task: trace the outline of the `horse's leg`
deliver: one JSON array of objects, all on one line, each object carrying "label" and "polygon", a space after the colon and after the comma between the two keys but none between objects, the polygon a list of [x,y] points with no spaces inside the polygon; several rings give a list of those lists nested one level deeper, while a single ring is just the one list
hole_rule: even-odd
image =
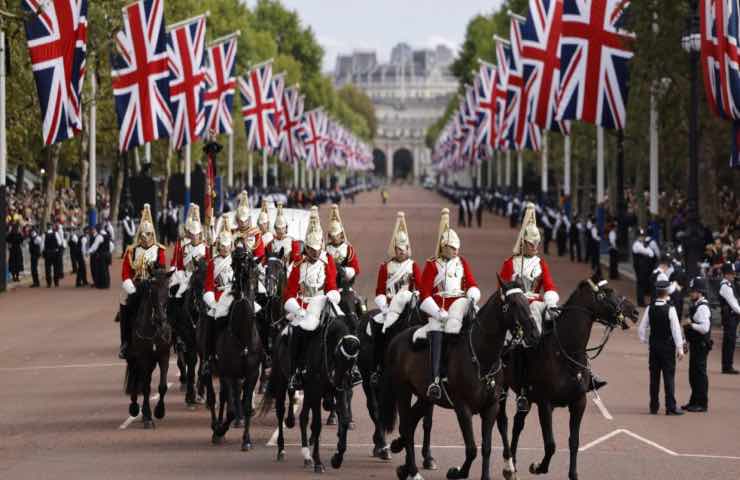
[{"label": "horse's leg", "polygon": [[465,445],[465,461],[461,467],[453,467],[448,470],[447,475],[447,479],[464,479],[468,478],[471,465],[477,455],[477,450],[472,422],[472,413],[470,409],[467,405],[462,404],[455,407],[455,411],[457,418],[463,437]]},{"label": "horse's leg", "polygon": [[194,408],[196,403],[195,380],[195,374],[197,359],[195,352],[191,348],[186,354],[187,382],[187,386],[185,400],[187,406]]},{"label": "horse's leg", "polygon": [[154,428],[154,423],[152,419],[152,414],[150,404],[151,384],[152,372],[154,367],[147,365],[143,370],[143,375],[141,390],[143,398],[142,399],[142,419],[144,424],[144,428],[148,429],[150,428]]},{"label": "horse's leg", "polygon": [[408,478],[415,478],[418,474],[418,469],[415,458],[415,448],[414,444],[415,432],[419,422],[427,410],[427,406],[423,400],[418,399],[412,407],[411,402],[411,391],[405,391],[400,394],[398,400],[398,408],[400,439],[403,443],[406,455],[406,461],[404,465],[397,467],[397,477],[401,480],[405,480]]},{"label": "horse's leg", "polygon": [[506,480],[512,480],[516,476],[516,471],[512,457],[508,433],[508,417],[506,409],[506,396],[504,396],[499,402],[499,407],[496,420],[498,430],[502,440],[504,466],[502,474]]},{"label": "horse's leg", "polygon": [[351,389],[347,391],[339,391],[336,396],[336,401],[338,417],[338,429],[337,434],[338,440],[336,453],[332,457],[331,464],[334,469],[340,468],[343,462],[343,458],[347,448],[347,435],[349,428],[350,421],[349,412],[349,404]]},{"label": "horse's leg", "polygon": [[481,413],[482,450],[481,448],[482,460],[482,469],[481,480],[490,480],[491,461],[493,426],[496,420],[496,416],[498,408],[498,404],[493,404]]},{"label": "horse's leg", "polygon": [[530,473],[535,474],[544,474],[548,473],[550,461],[556,450],[556,446],[553,432],[552,419],[552,406],[548,401],[537,402],[539,419],[542,433],[545,452],[542,460],[539,464],[533,463],[530,466]]},{"label": "horse's leg", "polygon": [[348,430],[355,430],[355,424],[353,420],[352,404],[353,394],[353,390],[350,386],[346,393],[347,398],[346,401],[346,414],[348,422]]},{"label": "horse's leg", "polygon": [[155,407],[154,414],[155,418],[160,419],[165,418],[165,397],[168,389],[167,382],[167,377],[169,365],[169,351],[167,350],[164,354],[160,354],[160,357],[158,361],[160,376],[159,386],[158,387],[159,399]]},{"label": "horse's leg", "polygon": [[312,465],[313,461],[311,457],[310,452],[307,432],[309,415],[311,408],[309,407],[305,393],[304,394],[304,399],[299,419],[301,435],[301,451],[304,458],[304,467],[308,467]]},{"label": "horse's leg", "polygon": [[239,379],[235,379],[234,382],[235,393],[234,414],[234,428],[242,428],[244,425],[244,411],[242,407],[244,400],[243,390],[242,385],[243,382]]},{"label": "horse's leg", "polygon": [[431,434],[433,422],[433,416],[434,404],[430,402],[427,404],[423,419],[423,444],[422,448],[423,466],[424,470],[437,470],[438,468],[437,464],[431,453]]},{"label": "horse's leg", "polygon": [[577,456],[579,448],[580,427],[587,401],[585,395],[582,395],[581,397],[569,405],[570,418],[569,422],[570,426],[569,447],[570,453],[569,480],[577,480],[578,476],[577,471]]},{"label": "horse's leg", "polygon": [[390,452],[385,439],[385,432],[379,421],[378,396],[375,388],[370,385],[369,379],[363,379],[362,387],[365,394],[367,407],[369,415],[374,425],[373,442],[373,446],[372,456],[384,460],[391,460]]},{"label": "horse's leg", "polygon": [[216,412],[216,396],[212,376],[209,375],[202,378],[206,392],[206,401],[211,417],[211,428],[213,433],[212,438],[212,443],[219,443],[219,438],[216,432],[218,428],[219,422]]},{"label": "horse's leg", "polygon": [[517,411],[514,418],[512,434],[511,445],[511,456],[516,472],[517,458],[517,450],[519,438],[522,431],[524,427],[526,418],[528,412]]},{"label": "horse's leg", "polygon": [[185,358],[185,352],[177,352],[177,365],[179,372],[180,391],[184,391],[186,389],[187,377],[187,362]]},{"label": "horse's leg", "polygon": [[295,397],[295,393],[287,393],[288,401],[288,409],[285,422],[285,426],[291,429],[295,426],[295,403],[296,405]]},{"label": "horse's leg", "polygon": [[259,376],[259,368],[257,364],[256,368],[252,369],[244,381],[243,386],[244,391],[243,400],[244,424],[244,429],[242,441],[242,451],[251,451],[252,445],[250,433],[251,419],[253,415],[253,400],[254,392]]},{"label": "horse's leg", "polygon": [[312,455],[314,467],[314,473],[320,474],[325,472],[325,467],[324,467],[320,457],[320,436],[322,427],[321,408],[321,396],[317,392],[314,396],[307,395],[307,397],[311,398],[311,412],[312,416],[311,437],[313,441],[313,450]]},{"label": "horse's leg", "polygon": [[284,424],[285,411],[286,391],[283,386],[276,387],[275,396],[275,402],[276,416],[278,424],[277,451],[277,461],[281,461],[285,460]]}]

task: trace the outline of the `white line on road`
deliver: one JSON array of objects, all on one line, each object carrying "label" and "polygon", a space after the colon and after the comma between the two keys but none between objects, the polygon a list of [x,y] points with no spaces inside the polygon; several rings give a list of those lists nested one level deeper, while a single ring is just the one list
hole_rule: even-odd
[{"label": "white line on road", "polygon": [[[130,416],[119,426],[119,430],[124,430],[128,428],[131,424],[142,416],[140,411],[139,414],[135,417]],[[150,401],[154,402],[158,401],[160,397],[159,392],[150,397]],[[167,385],[168,390],[173,384],[173,382],[168,382]]]}]

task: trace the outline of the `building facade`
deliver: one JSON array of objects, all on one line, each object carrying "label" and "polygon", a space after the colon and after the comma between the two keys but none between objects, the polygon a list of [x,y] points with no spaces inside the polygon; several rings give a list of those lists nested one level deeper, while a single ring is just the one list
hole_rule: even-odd
[{"label": "building facade", "polygon": [[375,51],[356,51],[351,54],[338,56],[333,80],[337,87],[352,84],[363,90],[373,102],[378,122],[378,127],[374,141],[374,158],[376,174],[388,177],[418,181],[423,177],[433,175],[431,164],[431,152],[425,144],[426,131],[443,113],[450,99],[458,89],[457,79],[449,71],[454,58],[453,52],[443,45],[433,49],[415,49],[404,43],[400,43],[392,49],[390,62],[386,63],[379,62]]}]

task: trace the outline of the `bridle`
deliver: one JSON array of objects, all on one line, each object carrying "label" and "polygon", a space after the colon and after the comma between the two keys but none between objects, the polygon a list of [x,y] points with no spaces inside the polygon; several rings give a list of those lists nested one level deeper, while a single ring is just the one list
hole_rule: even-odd
[{"label": "bridle", "polygon": [[157,289],[153,288],[153,283],[151,279],[145,279],[140,282],[139,288],[144,290],[146,298],[149,302],[150,306],[150,315],[149,320],[154,328],[154,332],[150,338],[141,332],[141,325],[137,326],[134,332],[137,337],[145,341],[154,342],[158,338],[166,342],[166,321],[167,315],[165,306],[160,305],[157,295]]}]

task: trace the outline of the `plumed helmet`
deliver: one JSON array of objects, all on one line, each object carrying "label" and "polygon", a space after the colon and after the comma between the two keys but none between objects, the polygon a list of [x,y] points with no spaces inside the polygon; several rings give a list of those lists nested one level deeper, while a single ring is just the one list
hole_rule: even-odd
[{"label": "plumed helmet", "polygon": [[192,203],[191,202],[188,214],[188,218],[185,225],[185,230],[192,235],[197,235],[203,232],[202,225],[200,219],[199,205]]},{"label": "plumed helmet", "polygon": [[260,225],[267,223],[269,224],[269,219],[267,202],[263,199],[261,207],[261,210],[258,216],[257,224]]},{"label": "plumed helmet", "polygon": [[135,243],[137,246],[140,242],[142,235],[151,235],[156,244],[156,233],[150,207],[148,203],[146,205],[145,203],[141,212],[141,218],[139,226],[136,235]]},{"label": "plumed helmet", "polygon": [[315,250],[321,250],[323,246],[323,231],[320,224],[320,220],[317,206],[312,206],[310,213],[309,221],[305,238],[305,245]]},{"label": "plumed helmet", "polygon": [[242,191],[239,195],[238,200],[238,205],[236,213],[236,219],[241,222],[245,223],[249,226],[251,226],[251,217],[249,200],[249,196],[246,191]]},{"label": "plumed helmet", "polygon": [[274,226],[275,229],[287,229],[288,225],[283,212],[283,204],[278,202],[277,207],[277,211]]},{"label": "plumed helmet", "polygon": [[398,212],[396,221],[393,233],[388,250],[388,254],[391,258],[395,256],[395,249],[397,248],[406,252],[411,256],[411,249],[410,238],[408,233],[408,229],[406,224],[404,212]]},{"label": "plumed helmet", "polygon": [[347,240],[347,236],[345,231],[343,225],[339,211],[338,205],[334,204],[331,207],[329,221],[328,234],[331,236],[336,236],[343,233],[345,237],[345,240]]},{"label": "plumed helmet", "polygon": [[221,216],[219,224],[219,230],[217,236],[216,243],[217,241],[217,247],[225,246],[223,247],[231,247],[233,244],[233,237],[231,232],[230,225],[229,216],[225,214]]},{"label": "plumed helmet", "polygon": [[539,244],[541,240],[540,232],[537,226],[535,206],[533,203],[529,202],[525,206],[525,211],[521,229],[517,240],[513,250],[513,255],[521,255],[523,252],[523,243],[526,242],[534,244]]},{"label": "plumed helmet", "polygon": [[461,245],[459,237],[455,231],[450,228],[449,208],[442,208],[438,234],[438,241],[436,251],[436,256],[440,255],[443,247],[447,246],[459,249]]}]

